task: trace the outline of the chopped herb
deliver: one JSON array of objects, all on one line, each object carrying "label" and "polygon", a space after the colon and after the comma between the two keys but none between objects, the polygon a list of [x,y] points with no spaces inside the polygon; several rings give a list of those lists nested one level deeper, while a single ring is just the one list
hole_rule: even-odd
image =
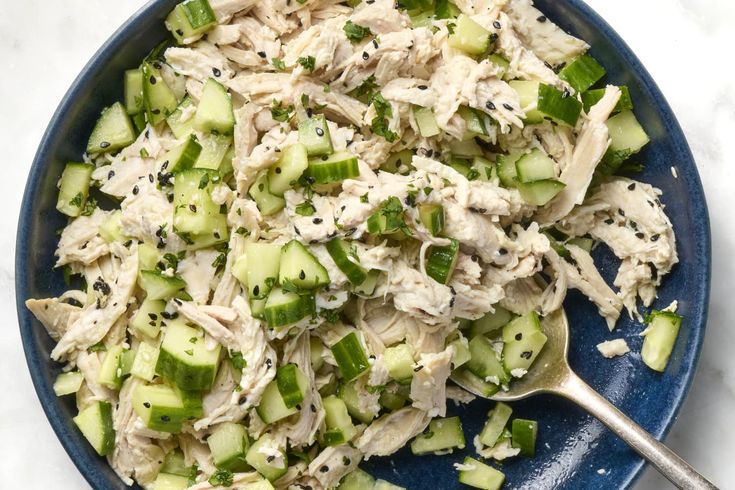
[{"label": "chopped herb", "polygon": [[376,114],[371,123],[371,130],[377,135],[381,136],[389,142],[395,142],[398,138],[398,134],[389,129],[389,122],[387,118],[392,117],[393,113],[391,104],[385,100],[381,94],[377,93],[372,97],[371,102],[375,108]]},{"label": "chopped herb", "polygon": [[196,337],[191,337],[189,340],[190,343],[195,344],[197,343],[198,339],[198,337],[194,336]]},{"label": "chopped herb", "polygon": [[324,319],[328,323],[333,324],[340,320],[339,319],[340,314],[339,310],[334,309],[332,310],[328,309],[320,310],[320,317]]},{"label": "chopped herb", "polygon": [[416,190],[412,190],[407,192],[407,196],[405,200],[406,205],[412,207],[416,205],[416,199],[418,195],[418,191]]},{"label": "chopped herb", "polygon": [[186,252],[180,252],[179,254],[169,253],[164,254],[163,257],[167,264],[166,268],[170,268],[176,271],[178,267],[179,261],[184,258]]},{"label": "chopped herb", "polygon": [[81,207],[85,197],[83,193],[81,192],[80,192],[72,198],[69,202],[70,205],[76,207]]},{"label": "chopped herb", "polygon": [[242,225],[235,230],[235,233],[244,236],[248,236],[250,235],[250,231],[244,227]]},{"label": "chopped herb", "polygon": [[70,266],[69,265],[65,265],[62,269],[63,278],[66,285],[69,286],[71,282],[71,277],[73,274]]},{"label": "chopped herb", "polygon": [[299,57],[298,62],[303,68],[312,72],[315,70],[316,59],[312,56],[309,56],[305,57]]},{"label": "chopped herb", "polygon": [[286,67],[285,63],[282,59],[278,57],[274,57],[273,59],[272,57],[272,64],[276,69],[280,71],[284,71]]},{"label": "chopped herb", "polygon": [[292,103],[284,107],[282,101],[278,101],[274,100],[272,104],[271,111],[271,115],[274,120],[281,122],[287,122],[292,117],[292,113],[296,110]]},{"label": "chopped herb", "polygon": [[446,26],[449,33],[450,34],[454,34],[456,26],[454,23],[449,22]]},{"label": "chopped herb", "polygon": [[192,356],[193,356],[194,352],[193,349],[188,349],[184,351],[187,355]]},{"label": "chopped herb", "polygon": [[200,181],[198,187],[199,189],[203,189],[206,188],[209,183],[209,175],[210,174],[206,173],[200,178]]},{"label": "chopped herb", "polygon": [[105,351],[107,350],[105,344],[101,341],[89,347],[89,351],[92,352]]},{"label": "chopped herb", "polygon": [[215,269],[216,273],[219,273],[225,266],[227,259],[227,255],[225,252],[221,252],[215,259],[212,263],[211,266]]},{"label": "chopped herb", "polygon": [[308,95],[309,94],[302,94],[301,97],[301,104],[304,109],[306,109],[309,107],[309,103],[310,99]]},{"label": "chopped herb", "polygon": [[368,203],[369,201],[369,195],[370,194],[366,193],[360,197],[360,202],[363,203]]},{"label": "chopped herb", "polygon": [[372,35],[371,30],[367,27],[361,26],[352,22],[348,20],[343,29],[345,33],[347,38],[353,43],[357,43],[361,41],[366,37]]},{"label": "chopped herb", "polygon": [[361,101],[366,103],[370,101],[373,97],[376,91],[379,86],[376,79],[375,75],[371,75],[367,78],[351,92],[351,96]]},{"label": "chopped herb", "polygon": [[141,148],[139,153],[142,158],[146,158],[149,156],[149,152],[145,148]]},{"label": "chopped herb", "polygon": [[233,483],[233,475],[231,471],[223,469],[219,469],[208,479],[208,483],[213,486],[230,487]]},{"label": "chopped herb", "polygon": [[430,195],[433,191],[433,188],[431,187],[425,187],[423,190],[426,196]]},{"label": "chopped herb", "polygon": [[295,213],[301,216],[307,216],[305,217],[311,216],[316,212],[315,208],[310,201],[305,201],[295,207]]},{"label": "chopped herb", "polygon": [[327,83],[326,82],[323,86],[323,90],[326,94],[327,93],[331,92],[331,86]]},{"label": "chopped herb", "polygon": [[478,170],[473,168],[471,169],[470,169],[467,175],[467,180],[471,181],[476,180],[479,178],[480,174]]},{"label": "chopped herb", "polygon": [[97,202],[95,198],[94,197],[90,197],[85,204],[83,209],[81,213],[81,215],[86,216],[91,216],[96,208],[97,208]]},{"label": "chopped herb", "polygon": [[241,352],[229,352],[229,358],[232,365],[234,369],[241,370],[248,365],[243,356]]}]

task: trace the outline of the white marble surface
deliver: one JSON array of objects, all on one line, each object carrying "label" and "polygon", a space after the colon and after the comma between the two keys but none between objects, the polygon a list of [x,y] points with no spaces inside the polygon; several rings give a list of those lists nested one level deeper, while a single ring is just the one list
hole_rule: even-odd
[{"label": "white marble surface", "polygon": [[[587,0],[617,30],[641,58],[671,103],[686,133],[697,160],[710,207],[714,244],[713,289],[709,327],[695,384],[667,443],[724,489],[735,486],[735,466],[731,463],[735,450],[735,356],[731,355],[735,337],[732,321],[735,316],[732,288],[735,275],[735,229],[732,214],[732,193],[735,180],[735,72],[726,62],[725,46],[732,46],[731,26],[735,21],[735,3],[727,0]],[[0,465],[0,488],[57,489],[81,489],[88,488],[57,440],[43,414],[26,369],[17,327],[13,289],[13,264],[16,221],[26,175],[39,140],[58,102],[80,69],[103,42],[127,17],[144,4],[144,0],[22,0],[0,0],[0,58],[4,72],[0,84],[3,101],[0,113],[0,146],[4,155],[0,194],[0,345]],[[650,469],[635,488],[657,490],[671,487]]]}]

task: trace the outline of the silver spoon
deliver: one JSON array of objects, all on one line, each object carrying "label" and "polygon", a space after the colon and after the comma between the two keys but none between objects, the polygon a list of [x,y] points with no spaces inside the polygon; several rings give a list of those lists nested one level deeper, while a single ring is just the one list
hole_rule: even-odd
[{"label": "silver spoon", "polygon": [[[542,325],[548,341],[525,377],[513,381],[508,391],[501,391],[489,398],[496,401],[510,402],[520,400],[537,394],[548,393],[561,396],[575,403],[589,412],[614,432],[644,458],[650,462],[658,471],[680,489],[693,490],[716,490],[718,488],[661,442],[657,440],[593,389],[573,372],[567,361],[569,337],[569,328],[567,318],[562,309],[544,318]],[[478,396],[484,396],[452,378],[459,385]]]}]

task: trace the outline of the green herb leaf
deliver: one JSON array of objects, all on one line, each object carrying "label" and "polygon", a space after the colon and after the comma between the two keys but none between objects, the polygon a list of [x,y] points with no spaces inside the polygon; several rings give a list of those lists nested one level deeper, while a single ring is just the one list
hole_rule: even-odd
[{"label": "green herb leaf", "polygon": [[76,207],[81,207],[85,198],[84,193],[80,192],[72,198],[69,202],[70,205]]},{"label": "green herb leaf", "polygon": [[309,201],[305,201],[295,207],[295,213],[301,216],[312,216],[316,211],[314,205]]},{"label": "green herb leaf", "polygon": [[360,202],[363,203],[368,203],[369,201],[369,193],[366,193],[360,197]]},{"label": "green herb leaf", "polygon": [[274,57],[271,61],[273,66],[278,70],[280,71],[284,71],[286,67],[285,63],[282,59],[278,57]]},{"label": "green herb leaf", "polygon": [[215,272],[216,274],[220,272],[225,266],[227,259],[227,255],[225,252],[221,252],[215,259],[211,264],[214,269],[215,267]]},{"label": "green herb leaf", "polygon": [[85,204],[83,210],[82,209],[81,215],[86,216],[91,216],[96,208],[97,208],[97,202],[95,198],[91,197],[90,197]]},{"label": "green herb leaf", "polygon": [[205,173],[200,179],[200,181],[198,187],[199,189],[203,189],[206,188],[209,183],[210,178],[208,173]]},{"label": "green herb leaf", "polygon": [[312,56],[309,56],[305,57],[299,57],[298,62],[303,68],[312,72],[315,70],[316,59]]},{"label": "green herb leaf", "polygon": [[343,29],[348,39],[353,43],[357,43],[361,41],[366,37],[372,35],[372,33],[368,27],[361,26],[352,22],[348,20]]},{"label": "green herb leaf", "polygon": [[274,100],[272,104],[271,111],[272,118],[277,121],[282,122],[286,122],[290,120],[295,109],[292,103],[287,106],[283,106],[282,101],[278,101]]},{"label": "green herb leaf", "polygon": [[395,142],[398,138],[398,134],[389,129],[389,122],[387,118],[392,117],[393,113],[391,104],[382,97],[381,93],[377,93],[372,96],[371,101],[370,101],[375,109],[376,114],[371,123],[371,130],[376,134],[383,137],[389,142]]},{"label": "green herb leaf", "polygon": [[238,370],[241,370],[247,366],[247,361],[243,357],[242,352],[229,352],[229,358],[231,363],[233,367]]},{"label": "green herb leaf", "polygon": [[335,309],[331,310],[327,309],[319,311],[319,315],[328,323],[333,324],[339,321],[340,311]]},{"label": "green herb leaf", "polygon": [[233,483],[233,475],[231,471],[223,469],[219,469],[208,479],[208,483],[213,486],[230,487]]}]

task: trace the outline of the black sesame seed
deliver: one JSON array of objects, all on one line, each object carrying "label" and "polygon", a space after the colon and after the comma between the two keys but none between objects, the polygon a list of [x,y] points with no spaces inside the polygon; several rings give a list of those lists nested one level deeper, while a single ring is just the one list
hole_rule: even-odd
[{"label": "black sesame seed", "polygon": [[155,76],[151,75],[149,79],[149,81],[151,85],[155,85],[157,82]]},{"label": "black sesame seed", "polygon": [[369,58],[369,54],[367,52],[363,52],[362,55],[363,60],[368,60]]},{"label": "black sesame seed", "polygon": [[520,357],[526,359],[530,359],[533,354],[533,352],[531,351],[525,351],[521,353]]},{"label": "black sesame seed", "polygon": [[114,177],[115,173],[115,171],[114,170],[110,170],[107,176],[108,180]]},{"label": "black sesame seed", "polygon": [[320,472],[325,473],[329,471],[329,467],[326,465],[324,465],[319,468],[319,470]]},{"label": "black sesame seed", "polygon": [[504,103],[503,106],[506,110],[511,111],[513,111],[514,110],[512,106],[510,104],[506,103]]},{"label": "black sesame seed", "polygon": [[522,340],[523,336],[523,334],[521,333],[517,333],[515,336],[515,340],[519,341]]},{"label": "black sesame seed", "polygon": [[610,225],[614,224],[614,219],[610,218],[609,218],[604,221],[605,224]]},{"label": "black sesame seed", "polygon": [[154,181],[155,180],[153,175],[152,174],[148,174],[148,179],[150,183],[153,183]]},{"label": "black sesame seed", "polygon": [[259,296],[260,290],[259,285],[255,285],[253,289],[253,295],[255,296]]},{"label": "black sesame seed", "polygon": [[413,370],[414,372],[418,372],[422,370],[424,367],[423,365],[420,365],[416,366]]},{"label": "black sesame seed", "polygon": [[623,217],[625,217],[625,213],[624,210],[620,209],[618,209],[618,214]]},{"label": "black sesame seed", "polygon": [[151,406],[152,405],[148,402],[144,402],[144,404],[143,404],[145,408],[150,408]]},{"label": "black sesame seed", "polygon": [[471,256],[471,260],[474,262],[478,262],[479,260],[479,256],[478,256],[474,254]]},{"label": "black sesame seed", "polygon": [[508,252],[509,251],[505,248],[501,248],[498,250],[498,254],[501,255],[506,255]]},{"label": "black sesame seed", "polygon": [[264,58],[266,57],[266,53],[263,51],[258,51],[257,54],[259,57]]},{"label": "black sesame seed", "polygon": [[652,236],[651,236],[650,240],[653,242],[657,242],[660,237],[660,234],[656,234]]},{"label": "black sesame seed", "polygon": [[132,192],[135,196],[136,195],[139,193],[139,189],[137,185],[135,185],[132,190]]},{"label": "black sesame seed", "polygon": [[345,456],[344,458],[343,456],[343,463],[345,466],[349,466],[351,463],[351,459]]},{"label": "black sesame seed", "polygon": [[323,221],[323,219],[318,217],[314,218],[313,218],[312,222],[315,224],[321,224]]},{"label": "black sesame seed", "polygon": [[496,110],[496,108],[495,104],[491,101],[487,101],[486,103],[486,107],[490,110]]},{"label": "black sesame seed", "polygon": [[324,136],[324,130],[321,128],[317,127],[315,130],[316,134],[320,137]]},{"label": "black sesame seed", "polygon": [[151,110],[151,113],[155,115],[156,115],[160,114],[160,110],[161,109],[155,108]]},{"label": "black sesame seed", "polygon": [[637,232],[635,235],[636,237],[640,239],[644,239],[645,238],[645,234],[641,232]]},{"label": "black sesame seed", "polygon": [[157,314],[153,313],[149,313],[148,315],[151,320],[157,320],[158,316]]},{"label": "black sesame seed", "polygon": [[221,76],[221,72],[218,68],[214,67],[213,66],[212,71],[215,77],[219,77]]},{"label": "black sesame seed", "polygon": [[378,49],[379,45],[377,39],[373,39],[372,42],[372,43],[375,49]]},{"label": "black sesame seed", "polygon": [[176,29],[176,32],[178,35],[183,37],[184,35],[184,33],[182,29]]},{"label": "black sesame seed", "polygon": [[275,456],[271,455],[267,457],[267,462],[272,462],[275,458]]},{"label": "black sesame seed", "polygon": [[317,410],[314,404],[311,404],[310,407],[311,411],[315,413],[317,412]]},{"label": "black sesame seed", "polygon": [[627,189],[631,191],[635,190],[636,186],[636,184],[635,183],[631,183],[631,184],[627,186]]},{"label": "black sesame seed", "polygon": [[496,29],[501,29],[501,27],[502,27],[500,22],[496,20],[496,21],[493,22],[493,27]]},{"label": "black sesame seed", "polygon": [[196,205],[192,204],[189,205],[189,210],[192,212],[196,213],[197,212],[197,208]]},{"label": "black sesame seed", "polygon": [[304,280],[305,280],[306,276],[305,271],[303,270],[301,270],[299,274],[299,279]]},{"label": "black sesame seed", "polygon": [[629,222],[629,226],[634,230],[637,230],[638,226],[637,222],[636,222],[632,220]]},{"label": "black sesame seed", "polygon": [[170,416],[166,415],[163,415],[160,417],[163,422],[169,422],[170,420]]},{"label": "black sesame seed", "polygon": [[427,90],[428,88],[428,86],[426,85],[419,85],[416,87],[420,90]]},{"label": "black sesame seed", "polygon": [[99,146],[104,149],[104,148],[108,148],[110,145],[110,143],[106,141],[102,141]]},{"label": "black sesame seed", "polygon": [[547,18],[545,17],[547,16],[541,15],[536,20],[541,23],[546,22]]},{"label": "black sesame seed", "polygon": [[267,358],[265,363],[268,368],[272,367],[272,360],[271,358]]},{"label": "black sesame seed", "polygon": [[275,171],[276,174],[280,174],[282,173],[282,169],[280,167],[276,167],[274,171]]}]

